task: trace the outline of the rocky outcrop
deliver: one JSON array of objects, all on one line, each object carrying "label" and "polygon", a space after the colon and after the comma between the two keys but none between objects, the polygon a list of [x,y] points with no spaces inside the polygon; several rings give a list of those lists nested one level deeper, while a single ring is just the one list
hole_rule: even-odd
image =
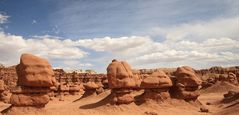
[{"label": "rocky outcrop", "polygon": [[94,82],[88,82],[84,84],[83,84],[85,92],[84,93],[82,97],[80,98],[84,98],[92,95],[97,95],[97,89],[101,88],[103,86]]},{"label": "rocky outcrop", "polygon": [[221,101],[224,103],[228,103],[239,99],[239,92],[237,91],[227,91],[229,92],[223,95],[224,97],[225,98]]},{"label": "rocky outcrop", "polygon": [[238,85],[238,80],[236,74],[235,74],[231,72],[229,72],[228,77],[227,76],[226,81],[232,84],[237,85]]},{"label": "rocky outcrop", "polygon": [[4,81],[5,86],[5,90],[9,90],[15,87],[16,85],[17,80],[17,76],[15,66],[11,66],[11,67],[0,68],[0,79]]},{"label": "rocky outcrop", "polygon": [[157,100],[159,101],[163,101],[170,98],[170,95],[168,91],[171,86],[173,85],[171,79],[161,70],[157,70],[159,71],[154,72],[149,76],[143,79],[141,84],[141,88],[145,89],[145,92],[143,93],[143,97],[142,99],[146,101],[149,99]]},{"label": "rocky outcrop", "polygon": [[175,98],[183,99],[187,101],[194,100],[196,100],[199,95],[198,89],[200,88],[202,82],[196,74],[194,69],[190,67],[186,66],[182,66],[184,67],[178,67],[175,74],[176,74],[176,80],[175,85],[173,89],[172,96],[177,97]]},{"label": "rocky outcrop", "polygon": [[113,60],[111,64],[108,65],[107,70],[107,75],[109,82],[108,81],[109,85],[109,88],[135,88],[139,87],[140,83],[139,77],[134,75],[133,75],[130,65],[126,62],[122,61],[122,62],[115,60]]},{"label": "rocky outcrop", "polygon": [[6,86],[3,80],[0,80],[0,101],[2,101],[6,103],[8,103],[10,99],[9,98],[9,93],[10,92],[6,91]]},{"label": "rocky outcrop", "polygon": [[[102,88],[106,89],[107,87],[108,89],[108,82],[107,78],[105,74],[96,74],[82,73],[78,73],[74,72],[70,73],[65,72],[63,69],[55,69],[54,71],[55,75],[54,75],[59,83],[60,84],[57,89],[57,91],[55,91],[56,95],[60,95],[60,100],[64,101],[64,96],[71,94],[72,95],[77,95],[84,92],[87,96],[89,91],[90,93],[93,89],[94,91],[93,95],[96,91],[97,94],[103,92]],[[100,88],[98,88],[92,89],[87,86],[93,83],[98,84]],[[85,88],[86,87],[88,88]]]},{"label": "rocky outcrop", "polygon": [[49,101],[49,97],[48,92],[50,91],[50,87],[56,84],[55,78],[53,76],[54,74],[51,66],[46,59],[41,58],[30,54],[22,54],[20,61],[20,64],[17,65],[16,68],[18,79],[16,88],[12,89],[12,93],[13,93],[11,97],[10,102],[13,106],[27,106],[40,107],[44,107]]},{"label": "rocky outcrop", "polygon": [[0,80],[0,93],[1,93],[5,90],[4,86],[5,87],[4,81],[2,80]]},{"label": "rocky outcrop", "polygon": [[131,94],[132,90],[140,87],[140,83],[141,81],[138,75],[133,75],[132,70],[130,66],[127,62],[121,61],[113,60],[111,64],[108,65],[107,69],[107,73],[109,88],[112,89],[112,94],[114,98],[113,103],[118,104],[126,104],[130,103],[134,101],[134,97]]}]

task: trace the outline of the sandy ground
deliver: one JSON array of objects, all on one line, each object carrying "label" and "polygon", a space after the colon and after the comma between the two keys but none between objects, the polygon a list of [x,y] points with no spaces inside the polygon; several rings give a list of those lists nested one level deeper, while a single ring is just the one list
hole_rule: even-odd
[{"label": "sandy ground", "polygon": [[[26,109],[22,113],[17,111],[13,112],[12,115],[26,114],[32,115],[36,114],[37,115],[113,115],[111,114],[118,115],[157,115],[155,114],[162,115],[232,115],[239,115],[239,107],[237,102],[232,103],[228,104],[221,104],[220,102],[223,98],[223,92],[217,93],[205,93],[201,94],[199,98],[200,102],[208,108],[210,112],[208,113],[204,113],[200,112],[200,108],[197,104],[191,103],[186,102],[182,100],[172,99],[172,100],[159,103],[152,101],[145,103],[137,105],[134,103],[127,105],[111,105],[108,103],[107,95],[108,97],[111,91],[107,91],[99,95],[87,97],[80,100],[79,101],[80,95],[72,96],[66,96],[64,101],[60,101],[56,98],[48,103],[45,108],[40,110],[36,110],[29,108],[23,108]],[[0,109],[2,110],[9,106],[9,104],[0,103]],[[238,111],[234,111],[237,109]],[[239,99],[238,102],[239,103]]]}]

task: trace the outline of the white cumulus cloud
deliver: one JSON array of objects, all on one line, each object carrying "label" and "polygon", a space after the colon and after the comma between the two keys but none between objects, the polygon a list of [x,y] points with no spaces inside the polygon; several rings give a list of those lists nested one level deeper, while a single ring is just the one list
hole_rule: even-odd
[{"label": "white cumulus cloud", "polygon": [[23,36],[19,36],[3,33],[5,32],[0,32],[0,52],[1,54],[0,59],[0,63],[2,63],[8,65],[17,64],[19,60],[20,55],[23,53],[30,53],[47,58],[51,60],[58,59],[63,60],[80,59],[88,55],[87,52],[84,51],[74,46],[69,45],[64,41],[66,40],[52,39],[48,38],[28,39],[21,37]]}]

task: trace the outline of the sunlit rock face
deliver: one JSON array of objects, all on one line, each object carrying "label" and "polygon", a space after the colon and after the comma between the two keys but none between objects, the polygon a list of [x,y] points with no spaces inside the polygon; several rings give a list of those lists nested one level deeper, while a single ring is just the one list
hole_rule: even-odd
[{"label": "sunlit rock face", "polygon": [[48,87],[53,86],[56,82],[54,76],[53,78],[54,73],[51,66],[47,60],[30,54],[23,54],[21,57],[20,62],[21,63],[16,66],[17,76],[18,74],[18,79],[17,84],[22,86],[37,87]]},{"label": "sunlit rock face", "polygon": [[16,68],[18,79],[16,88],[12,89],[12,93],[13,93],[11,97],[10,102],[13,106],[44,106],[49,102],[49,98],[48,93],[50,91],[50,87],[55,85],[56,84],[56,80],[53,76],[54,74],[51,66],[47,60],[30,54],[22,54],[21,58],[20,59],[20,64],[17,65]]},{"label": "sunlit rock face", "polygon": [[117,104],[126,104],[130,103],[134,101],[134,97],[131,94],[132,90],[136,88],[139,88],[140,86],[141,81],[138,75],[133,75],[132,70],[130,66],[127,62],[122,61],[112,60],[112,63],[109,64],[107,68],[107,73],[109,88],[112,89],[112,94],[114,97],[113,101]]},{"label": "sunlit rock face", "polygon": [[176,80],[175,87],[176,87],[174,91],[175,91],[173,95],[178,98],[180,99],[189,100],[196,100],[199,95],[200,95],[198,91],[202,83],[202,82],[199,78],[195,73],[194,69],[190,67],[186,66],[182,66],[184,67],[178,67],[175,74],[176,74]]},{"label": "sunlit rock face", "polygon": [[139,87],[140,83],[139,77],[137,75],[133,75],[130,65],[126,62],[122,61],[113,60],[112,63],[109,64],[107,68],[107,74],[109,86],[109,88],[113,89],[114,88],[135,88]]},{"label": "sunlit rock face", "polygon": [[166,73],[160,70],[156,70],[158,71],[154,72],[149,76],[142,80],[141,87],[141,88],[145,89],[145,91],[143,95],[143,100],[147,101],[149,99],[158,100],[162,101],[166,99],[169,99],[170,97],[170,95],[168,91],[171,86],[173,85],[171,79],[165,74]]},{"label": "sunlit rock face", "polygon": [[155,72],[154,72],[149,76],[142,80],[141,87],[144,88],[168,88],[172,86],[172,82],[170,78],[168,78],[170,77],[166,75],[165,72],[164,72],[160,70],[159,70]]}]

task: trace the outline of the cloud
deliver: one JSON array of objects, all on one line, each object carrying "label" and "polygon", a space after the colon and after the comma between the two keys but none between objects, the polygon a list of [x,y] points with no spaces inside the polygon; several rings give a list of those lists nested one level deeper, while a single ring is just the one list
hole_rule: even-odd
[{"label": "cloud", "polygon": [[221,37],[223,38],[209,38],[199,42],[194,41],[190,41],[190,39],[182,38],[181,40],[170,42],[166,41],[162,42],[158,42],[149,37],[131,36],[133,37],[109,38],[111,37],[80,40],[75,44],[86,48],[91,49],[97,52],[110,52],[112,58],[116,58],[123,59],[128,61],[136,67],[138,68],[151,67],[157,67],[161,66],[165,67],[169,66],[172,67],[176,67],[182,65],[190,65],[199,68],[207,67],[217,65],[231,65],[235,64],[239,62],[239,57],[238,59],[239,53],[239,41],[236,39]]},{"label": "cloud", "polygon": [[149,34],[154,35],[154,36],[157,35],[164,36],[165,38],[168,42],[172,42],[181,40],[186,39],[193,41],[202,41],[209,38],[214,38],[227,37],[238,40],[239,38],[238,39],[239,34],[237,30],[239,30],[239,18],[237,15],[236,17],[230,18],[219,18],[213,19],[209,21],[191,22],[187,23],[183,23],[178,25],[166,27],[155,27],[150,30],[149,29]]},{"label": "cloud", "polygon": [[109,51],[113,53],[127,52],[127,50],[131,50],[129,49],[134,48],[145,44],[152,43],[151,39],[148,37],[134,36],[130,36],[132,37],[124,37],[114,38],[108,37],[100,38],[88,39],[78,40],[78,45],[95,50],[96,51]]},{"label": "cloud", "polygon": [[6,23],[9,17],[10,16],[4,15],[0,13],[0,24]]},{"label": "cloud", "polygon": [[[162,42],[155,41],[155,40],[148,36],[140,36],[122,37],[116,38],[106,37],[102,38],[82,39],[77,40],[65,39],[58,39],[59,37],[54,38],[54,36],[36,36],[33,38],[27,39],[19,36],[8,34],[1,32],[0,35],[0,53],[2,54],[0,57],[0,63],[7,64],[17,64],[19,61],[20,54],[26,52],[48,58],[55,67],[59,67],[75,69],[86,68],[94,68],[97,70],[104,71],[107,64],[109,63],[111,59],[115,58],[128,61],[135,68],[143,68],[166,67],[176,67],[182,65],[187,65],[192,66],[196,68],[200,68],[207,67],[215,65],[234,65],[239,62],[239,41],[236,39],[228,38],[224,37],[220,38],[209,38],[202,41],[201,42],[191,41],[188,39],[183,39],[169,43],[167,40]],[[96,54],[101,52],[101,55]]]},{"label": "cloud", "polygon": [[46,38],[31,39],[33,38],[28,39],[21,37],[23,36],[18,36],[4,33],[0,31],[0,52],[1,54],[0,59],[0,63],[6,64],[7,65],[11,65],[16,64],[19,62],[19,58],[22,53],[30,53],[47,58],[51,61],[58,60],[62,60],[57,62],[59,63],[63,63],[61,61],[71,60],[75,60],[79,61],[79,59],[86,57],[88,54],[84,51],[74,46],[67,44],[67,40],[52,39],[45,37]]},{"label": "cloud", "polygon": [[37,21],[36,20],[32,20],[32,24],[37,24]]},{"label": "cloud", "polygon": [[[204,68],[216,65],[222,66],[235,65],[239,64],[239,32],[238,34],[239,26],[239,17],[237,16],[224,18],[222,17],[208,20],[192,21],[180,23],[173,26],[168,25],[166,26],[157,26],[145,29],[146,35],[130,36],[122,34],[123,37],[103,37],[82,39],[82,38],[73,39],[47,35],[39,36],[34,36],[31,38],[25,38],[18,35],[8,34],[4,32],[0,32],[0,63],[10,65],[19,63],[20,54],[25,52],[48,58],[55,67],[61,67],[71,69],[93,68],[104,73],[106,67],[110,60],[115,58],[121,60],[126,60],[135,68],[144,68],[167,67],[175,67],[183,65],[188,65],[197,68]],[[5,17],[4,21],[0,21],[0,22],[5,23],[8,17]],[[56,26],[54,30],[58,30],[58,26]],[[165,40],[159,40],[158,36]]]}]

